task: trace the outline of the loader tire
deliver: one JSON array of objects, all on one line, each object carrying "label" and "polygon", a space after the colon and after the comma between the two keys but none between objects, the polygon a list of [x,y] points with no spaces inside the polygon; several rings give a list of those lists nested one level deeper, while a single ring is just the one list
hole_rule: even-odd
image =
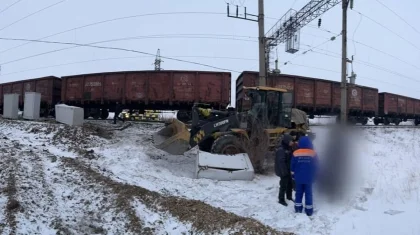
[{"label": "loader tire", "polygon": [[211,153],[218,154],[228,155],[232,155],[240,153],[244,153],[244,150],[239,146],[238,145],[238,139],[236,136],[232,135],[223,135],[218,138],[214,141],[211,149]]}]

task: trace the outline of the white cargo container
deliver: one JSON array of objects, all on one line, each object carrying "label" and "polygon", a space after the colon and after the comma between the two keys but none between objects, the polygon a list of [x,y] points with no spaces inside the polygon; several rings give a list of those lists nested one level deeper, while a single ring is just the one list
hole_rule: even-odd
[{"label": "white cargo container", "polygon": [[41,94],[36,92],[25,92],[24,101],[24,105],[23,118],[32,120],[39,119],[40,117],[40,108],[41,98]]},{"label": "white cargo container", "polygon": [[18,115],[19,109],[18,111],[19,99],[19,94],[4,94],[3,103],[3,118],[14,119],[18,119]]},{"label": "white cargo container", "polygon": [[70,106],[63,104],[59,104],[55,106],[56,121],[62,123],[73,126],[79,126],[83,124],[84,118],[84,112],[83,108],[76,107],[74,106]]},{"label": "white cargo container", "polygon": [[251,181],[254,179],[254,169],[250,160],[248,154],[243,153],[234,155],[224,155],[214,154],[198,150],[196,161],[195,178],[203,178],[224,181],[238,180]]}]

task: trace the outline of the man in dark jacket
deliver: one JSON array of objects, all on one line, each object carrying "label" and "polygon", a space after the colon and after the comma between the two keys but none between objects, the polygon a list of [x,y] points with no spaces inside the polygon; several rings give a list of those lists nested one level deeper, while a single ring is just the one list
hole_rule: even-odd
[{"label": "man in dark jacket", "polygon": [[299,139],[298,146],[298,150],[294,151],[292,156],[291,165],[291,170],[292,176],[296,182],[295,207],[295,211],[300,214],[303,210],[303,206],[302,201],[304,193],[305,195],[305,213],[310,217],[313,213],[313,206],[312,189],[312,185],[315,179],[317,173],[318,167],[318,158],[317,153],[313,150],[313,146],[311,141],[308,136],[303,136]]},{"label": "man in dark jacket", "polygon": [[124,121],[124,119],[123,118],[119,118],[119,115],[122,111],[122,106],[118,103],[120,102],[116,102],[114,117],[114,124],[116,124],[117,119]]},{"label": "man in dark jacket", "polygon": [[280,187],[279,194],[278,199],[279,197],[279,203],[285,206],[287,206],[285,199],[285,193],[287,198],[287,199],[293,201],[292,196],[293,184],[290,170],[291,162],[291,155],[293,150],[292,147],[294,144],[293,138],[290,134],[285,134],[281,142],[279,147],[276,152],[275,159],[275,171],[276,175],[280,177]]}]

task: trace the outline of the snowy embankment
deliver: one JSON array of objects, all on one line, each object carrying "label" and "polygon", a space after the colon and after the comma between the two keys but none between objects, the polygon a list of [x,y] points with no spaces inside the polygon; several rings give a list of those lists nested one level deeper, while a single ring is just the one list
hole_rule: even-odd
[{"label": "snowy embankment", "polygon": [[[143,184],[124,184],[115,177],[109,178],[109,170],[97,163],[108,160],[106,156],[91,150],[96,147],[113,148],[115,143],[124,142],[125,138],[113,134],[124,133],[123,129],[130,126],[113,125],[106,122],[97,122],[74,128],[50,122],[11,121],[0,119],[0,234],[147,234],[207,234],[211,233],[224,234],[247,231],[262,234],[275,231],[255,220],[238,216],[198,201],[190,200],[148,190],[149,187],[138,187]],[[140,158],[127,169],[130,174],[142,169]],[[130,148],[138,151],[138,142]],[[114,158],[123,153],[117,152]],[[143,137],[139,134],[137,140]],[[128,159],[122,159],[123,164]],[[149,170],[160,170],[156,168]]]},{"label": "snowy embankment", "polygon": [[[359,142],[354,144],[354,156],[357,175],[353,190],[346,200],[339,204],[329,204],[315,192],[314,197],[316,212],[311,220],[304,214],[295,214],[291,202],[287,208],[277,203],[279,178],[273,175],[258,176],[251,182],[240,181],[224,182],[202,179],[193,179],[195,164],[194,149],[182,156],[173,156],[156,149],[151,145],[151,134],[161,128],[161,124],[133,124],[124,129],[105,122],[95,122],[82,128],[71,128],[49,123],[16,122],[0,120],[1,159],[0,166],[0,234],[7,234],[11,231],[29,234],[55,234],[59,231],[64,234],[79,234],[85,232],[92,234],[166,234],[181,234],[193,230],[208,231],[233,231],[241,227],[264,234],[271,229],[263,227],[257,221],[276,230],[304,234],[420,234],[420,226],[416,218],[420,216],[419,190],[420,182],[420,142],[417,138],[420,130],[413,128],[365,128],[358,130],[354,137]],[[314,126],[313,130],[317,135],[315,145],[322,159],[324,144],[328,137],[327,127]],[[20,204],[16,208],[10,203],[14,199]],[[247,220],[242,217],[248,217],[256,220]]]},{"label": "snowy embankment", "polygon": [[[399,228],[403,231],[402,227],[420,232],[420,225],[409,223],[414,220],[413,213],[420,215],[417,197],[409,193],[419,193],[419,181],[406,181],[420,172],[420,153],[419,141],[415,137],[420,132],[416,129],[400,129],[393,131],[382,129],[364,129],[360,132],[357,156],[366,168],[361,176],[363,181],[346,204],[334,205],[329,205],[315,195],[315,200],[317,212],[310,221],[304,214],[294,215],[292,206],[285,208],[276,203],[278,192],[278,178],[274,176],[257,176],[255,180],[251,182],[238,181],[234,182],[221,182],[210,180],[192,178],[195,165],[194,149],[182,156],[173,156],[155,149],[150,143],[150,134],[158,129],[157,125],[150,125],[146,128],[136,125],[137,128],[128,129],[118,134],[124,140],[105,147],[95,148],[95,152],[103,157],[92,162],[110,172],[109,176],[120,181],[141,186],[157,192],[199,200],[242,216],[254,218],[265,224],[282,231],[296,232],[300,234],[368,234],[394,234],[391,229],[384,230],[384,226]],[[327,140],[326,127],[312,127],[318,136],[315,143],[322,155],[323,140]],[[405,212],[395,215],[386,214],[393,210],[400,210]],[[365,224],[363,217],[370,218],[370,225]],[[403,206],[403,203],[411,202],[414,206]],[[390,220],[386,225],[375,224]],[[387,201],[391,196],[392,202]]]}]

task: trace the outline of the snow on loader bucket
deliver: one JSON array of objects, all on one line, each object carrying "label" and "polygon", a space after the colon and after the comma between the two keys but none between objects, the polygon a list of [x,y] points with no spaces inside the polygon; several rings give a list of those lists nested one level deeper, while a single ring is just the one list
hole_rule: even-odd
[{"label": "snow on loader bucket", "polygon": [[176,155],[181,155],[189,149],[189,145],[190,133],[188,129],[185,124],[174,118],[171,123],[153,135],[153,140],[155,147],[171,154]]}]

